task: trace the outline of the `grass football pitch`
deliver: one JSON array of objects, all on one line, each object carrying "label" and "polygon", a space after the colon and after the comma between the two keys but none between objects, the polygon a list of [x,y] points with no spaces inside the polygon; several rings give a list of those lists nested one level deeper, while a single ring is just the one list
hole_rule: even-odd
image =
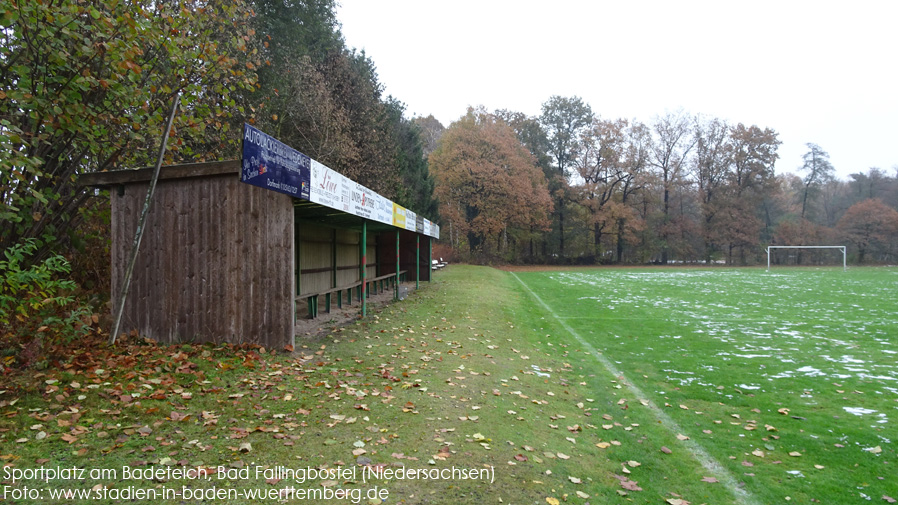
[{"label": "grass football pitch", "polygon": [[686,453],[710,471],[715,468],[717,484],[735,488],[734,497],[749,503],[831,503],[894,502],[898,467],[893,446],[898,432],[898,270],[891,268],[814,268],[774,269],[769,272],[762,269],[584,269],[512,272],[540,309],[593,358],[595,364],[621,379],[624,395],[655,411],[658,422],[685,443]]}]

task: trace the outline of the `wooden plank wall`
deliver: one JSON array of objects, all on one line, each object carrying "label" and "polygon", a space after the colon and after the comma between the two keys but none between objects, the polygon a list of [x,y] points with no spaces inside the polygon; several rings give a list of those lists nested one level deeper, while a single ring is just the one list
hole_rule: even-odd
[{"label": "wooden plank wall", "polygon": [[337,279],[337,286],[345,286],[353,283],[359,281],[360,277],[359,270],[360,260],[359,253],[360,233],[352,230],[337,230],[337,239],[336,243],[337,251],[337,264],[338,268]]},{"label": "wooden plank wall", "polygon": [[[288,196],[241,183],[232,173],[224,176],[167,180],[158,183],[123,316],[123,331],[137,330],[143,335],[161,342],[200,341],[250,343],[276,348],[293,343],[294,334],[293,313],[294,272],[292,199]],[[112,296],[117,299],[148,183],[127,184],[121,197],[114,188],[110,192],[112,203]]]},{"label": "wooden plank wall", "polygon": [[[329,228],[306,222],[300,222],[300,256],[301,274],[299,295],[319,293],[334,287],[340,287],[350,285],[359,281],[359,267],[360,263],[359,250],[360,231]],[[377,238],[369,234],[367,247],[368,277],[374,277],[377,270]],[[333,285],[334,249],[336,247],[336,286]]]},{"label": "wooden plank wall", "polygon": [[321,292],[332,287],[333,239],[333,230],[328,228],[300,222],[299,228],[300,232],[300,249],[299,253],[301,273],[300,286],[300,294],[308,294]]},{"label": "wooden plank wall", "polygon": [[400,269],[408,271],[407,278],[408,281],[430,281],[432,273],[429,256],[429,242],[430,238],[422,235],[420,238],[420,258],[419,271],[416,275],[415,269],[416,263],[416,234],[408,231],[400,231]]},{"label": "wooden plank wall", "polygon": [[396,272],[396,232],[384,232],[377,235],[377,241],[378,262],[377,267],[380,276]]}]

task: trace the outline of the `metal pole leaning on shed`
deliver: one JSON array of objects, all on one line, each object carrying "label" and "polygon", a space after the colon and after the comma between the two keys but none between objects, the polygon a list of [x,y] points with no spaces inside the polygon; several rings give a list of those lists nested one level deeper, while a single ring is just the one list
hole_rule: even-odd
[{"label": "metal pole leaning on shed", "polygon": [[175,93],[169,115],[161,141],[158,155],[143,208],[139,219],[129,261],[125,273],[124,280],[116,308],[116,314],[114,328],[110,336],[109,345],[114,344],[120,329],[124,305],[129,289],[132,275],[141,241],[145,230],[146,221],[163,161],[169,135],[181,93]]}]

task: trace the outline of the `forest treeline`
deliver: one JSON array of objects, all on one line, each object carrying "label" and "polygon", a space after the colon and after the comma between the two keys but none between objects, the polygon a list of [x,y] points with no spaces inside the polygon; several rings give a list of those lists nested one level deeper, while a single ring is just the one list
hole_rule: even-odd
[{"label": "forest treeline", "polygon": [[[764,245],[849,244],[858,261],[894,261],[896,252],[896,173],[872,168],[845,181],[837,180],[824,148],[809,144],[803,167],[777,167],[779,139],[775,130],[678,112],[660,115],[648,123],[602,117],[579,98],[554,96],[546,100],[538,117],[507,110],[471,109],[447,127],[431,117],[407,118],[401,100],[385,94],[373,61],[364,53],[348,47],[340,31],[335,0],[248,0],[133,2],[123,0],[34,2],[0,1],[0,252],[30,242],[34,262],[60,252],[75,261],[74,276],[97,277],[109,265],[103,252],[108,209],[89,189],[78,187],[77,176],[87,172],[152,165],[172,99],[181,102],[169,140],[166,164],[238,158],[240,123],[247,122],[393,200],[442,225],[442,242],[462,259],[486,262],[666,263],[703,261],[756,264]],[[793,257],[811,262],[810,253]]]},{"label": "forest treeline", "polygon": [[[766,245],[847,245],[852,261],[885,263],[898,261],[898,165],[888,173],[878,168],[852,174],[849,180],[839,180],[823,147],[807,143],[802,166],[784,167],[777,163],[780,141],[774,129],[676,111],[660,115],[649,122],[603,118],[580,98],[553,96],[543,103],[540,117],[504,110],[471,109],[446,129],[431,117],[417,120],[435,141],[427,152],[440,204],[443,238],[461,258],[474,261],[599,264],[694,263],[748,265],[766,262]],[[832,251],[790,250],[775,253],[774,262],[794,264],[841,264],[841,254]]]},{"label": "forest treeline", "polygon": [[[109,213],[91,191],[77,185],[77,175],[89,172],[149,166],[155,162],[167,113],[176,95],[180,103],[164,160],[168,164],[239,158],[241,124],[246,121],[385,196],[435,221],[437,211],[418,126],[405,116],[404,103],[385,94],[373,61],[363,52],[347,47],[339,28],[335,0],[246,0],[133,2],[124,0],[31,2],[0,0],[0,197],[0,252],[27,241],[35,245],[34,260],[61,252],[72,258],[89,247],[102,247],[101,240],[91,245],[87,239],[101,233]],[[105,255],[87,254],[107,262]]]}]

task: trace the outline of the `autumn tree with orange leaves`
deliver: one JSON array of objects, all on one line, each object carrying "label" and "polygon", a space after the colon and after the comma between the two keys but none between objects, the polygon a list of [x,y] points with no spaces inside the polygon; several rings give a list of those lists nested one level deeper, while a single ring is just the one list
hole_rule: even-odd
[{"label": "autumn tree with orange leaves", "polygon": [[898,211],[886,205],[879,199],[872,198],[864,200],[853,205],[848,209],[840,220],[837,226],[845,239],[850,241],[857,249],[859,263],[864,263],[868,253],[876,252],[893,256],[897,245],[895,236],[898,231]]},{"label": "autumn tree with orange leaves", "polygon": [[467,114],[451,125],[443,134],[436,149],[429,157],[430,168],[437,182],[435,193],[439,200],[444,232],[458,252],[467,247],[472,259],[488,262],[526,243],[531,230],[544,231],[549,227],[549,216],[553,206],[544,173],[537,166],[529,151],[521,144],[512,128],[496,116],[481,109],[469,109]]}]

